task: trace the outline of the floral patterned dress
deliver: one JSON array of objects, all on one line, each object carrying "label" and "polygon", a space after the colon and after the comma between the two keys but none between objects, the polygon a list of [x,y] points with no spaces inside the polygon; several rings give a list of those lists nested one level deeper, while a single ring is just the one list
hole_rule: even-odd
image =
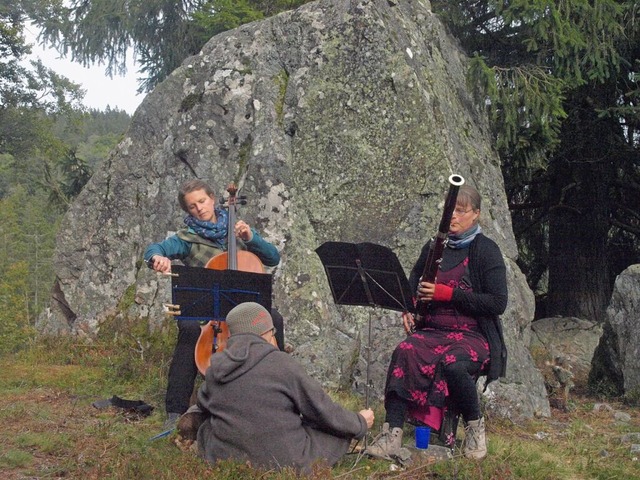
[{"label": "floral patterned dress", "polygon": [[[399,397],[409,401],[409,422],[428,425],[437,430],[439,429],[446,410],[446,401],[449,394],[447,384],[443,372],[443,366],[460,361],[468,361],[481,363],[480,374],[488,365],[490,357],[489,345],[478,326],[478,322],[472,317],[461,314],[448,304],[436,302],[432,302],[425,320],[425,328],[417,331],[399,344],[393,353],[387,375],[386,392],[394,391]],[[436,283],[443,283],[453,288],[472,290],[462,279],[465,274],[469,261],[468,257],[448,271],[439,271]]]}]

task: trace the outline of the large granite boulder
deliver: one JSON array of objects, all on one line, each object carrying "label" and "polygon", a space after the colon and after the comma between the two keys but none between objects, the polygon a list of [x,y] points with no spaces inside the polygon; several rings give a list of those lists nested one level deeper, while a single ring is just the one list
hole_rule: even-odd
[{"label": "large granite boulder", "polygon": [[562,317],[552,317],[537,320],[532,325],[532,336],[530,349],[535,359],[539,359],[538,368],[543,370],[546,365],[550,370],[554,367],[560,367],[569,371],[572,377],[572,382],[577,386],[583,388],[587,385],[594,353],[602,335],[602,325],[592,320]]},{"label": "large granite boulder", "polygon": [[[527,348],[534,308],[533,296],[515,262],[516,249],[499,163],[482,109],[473,102],[466,85],[466,59],[426,1],[392,2],[385,0],[325,0],[212,37],[199,54],[187,60],[142,101],[123,140],[95,174],[67,214],[58,239],[55,268],[57,275],[50,310],[38,320],[41,331],[93,335],[105,319],[123,314],[156,324],[163,316],[161,303],[170,299],[170,284],[143,265],[142,254],[147,244],[158,241],[181,225],[183,215],[176,202],[177,186],[196,176],[217,186],[221,195],[227,182],[236,181],[249,202],[238,215],[256,227],[282,251],[282,262],[274,272],[274,303],[285,316],[288,341],[295,346],[294,354],[327,388],[348,387],[363,391],[368,370],[373,394],[380,397],[390,353],[403,336],[399,313],[378,308],[335,306],[323,267],[314,250],[325,241],[372,242],[392,248],[408,272],[427,238],[436,232],[450,173],[457,172],[478,188],[484,199],[481,226],[500,245],[507,264],[510,299],[504,321],[510,355],[508,378],[489,387],[489,402],[510,418],[550,413],[544,386]],[[372,325],[371,350],[367,350],[369,321]]]},{"label": "large granite boulder", "polygon": [[605,322],[603,328],[603,334],[593,359],[593,366],[589,380],[592,388],[601,390],[607,393],[625,395],[630,401],[640,402],[640,324],[638,320],[640,316],[640,265],[636,264],[625,269],[616,279],[610,303],[606,311]]}]

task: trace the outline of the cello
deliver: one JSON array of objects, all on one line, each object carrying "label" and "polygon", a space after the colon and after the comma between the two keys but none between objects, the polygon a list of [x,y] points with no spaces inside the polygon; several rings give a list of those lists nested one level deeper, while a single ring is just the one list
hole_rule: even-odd
[{"label": "cello", "polygon": [[[238,188],[232,183],[226,188],[229,195],[227,202],[228,214],[227,251],[214,256],[206,263],[205,268],[217,270],[237,270],[256,273],[265,273],[264,267],[258,256],[245,250],[238,250],[234,230],[236,222],[236,206],[245,199],[237,196]],[[201,326],[201,332],[196,345],[194,354],[196,365],[200,373],[204,375],[209,365],[211,357],[214,353],[222,351],[226,346],[230,334],[225,320],[211,320],[205,324]]]}]

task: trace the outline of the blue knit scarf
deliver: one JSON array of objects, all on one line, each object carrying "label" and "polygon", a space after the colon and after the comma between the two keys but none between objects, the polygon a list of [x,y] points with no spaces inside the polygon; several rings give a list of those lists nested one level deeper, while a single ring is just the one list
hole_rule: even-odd
[{"label": "blue knit scarf", "polygon": [[202,221],[190,215],[186,216],[183,222],[198,235],[217,244],[221,247],[225,247],[228,230],[228,211],[216,207],[214,211],[217,219],[216,223],[206,221]]},{"label": "blue knit scarf", "polygon": [[481,227],[477,223],[475,226],[458,235],[454,235],[450,234],[448,238],[447,246],[453,249],[461,249],[467,247],[474,240],[476,236],[482,232]]}]

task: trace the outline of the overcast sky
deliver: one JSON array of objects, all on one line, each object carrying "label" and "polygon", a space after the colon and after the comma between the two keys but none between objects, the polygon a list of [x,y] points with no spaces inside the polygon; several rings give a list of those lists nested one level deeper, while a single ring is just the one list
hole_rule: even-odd
[{"label": "overcast sky", "polygon": [[28,42],[32,44],[33,53],[32,58],[39,57],[45,66],[81,85],[86,92],[83,103],[88,107],[103,110],[109,105],[112,108],[118,107],[132,115],[143,99],[143,95],[137,95],[136,68],[131,61],[125,77],[116,76],[112,79],[105,75],[105,66],[95,66],[87,69],[76,63],[61,58],[57,51],[50,49],[44,50],[34,41],[37,33],[33,28],[27,27],[24,32]]}]

